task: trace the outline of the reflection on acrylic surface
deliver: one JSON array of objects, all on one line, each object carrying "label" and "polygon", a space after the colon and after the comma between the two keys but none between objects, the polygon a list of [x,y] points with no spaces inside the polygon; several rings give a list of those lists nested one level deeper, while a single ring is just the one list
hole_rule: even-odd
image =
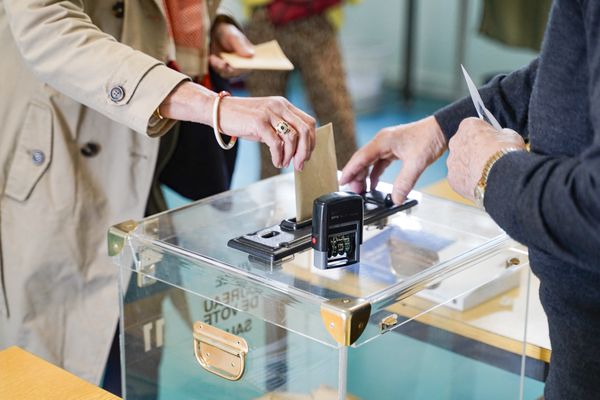
[{"label": "reflection on acrylic surface", "polygon": [[362,269],[361,273],[372,275],[375,279],[385,282],[393,283],[417,274],[439,262],[439,252],[454,242],[452,240],[431,234],[422,230],[403,229],[393,225],[363,243],[361,264],[368,267]]}]

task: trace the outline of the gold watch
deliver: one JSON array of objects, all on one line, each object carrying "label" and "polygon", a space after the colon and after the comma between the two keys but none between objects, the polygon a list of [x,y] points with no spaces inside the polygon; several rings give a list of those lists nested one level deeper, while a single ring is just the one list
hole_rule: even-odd
[{"label": "gold watch", "polygon": [[507,148],[499,151],[493,154],[488,160],[484,166],[481,177],[478,182],[474,190],[475,203],[478,208],[484,209],[484,199],[485,191],[487,184],[488,177],[491,170],[495,163],[505,155],[512,152],[521,150],[517,148]]}]

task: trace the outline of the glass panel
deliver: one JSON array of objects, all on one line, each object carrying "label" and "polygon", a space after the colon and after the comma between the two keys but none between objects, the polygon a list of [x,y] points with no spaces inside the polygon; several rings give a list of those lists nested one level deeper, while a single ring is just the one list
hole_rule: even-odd
[{"label": "glass panel", "polygon": [[[257,183],[241,190],[227,193],[143,221],[134,234],[137,239],[162,248],[169,252],[213,262],[222,268],[238,272],[242,276],[285,291],[302,301],[320,301],[344,296],[360,297],[375,303],[393,299],[415,275],[433,273],[436,267],[448,265],[466,255],[473,256],[473,251],[485,251],[485,245],[503,239],[505,235],[488,216],[474,208],[460,205],[416,192],[410,195],[421,203],[408,212],[389,218],[388,225],[381,230],[366,228],[360,264],[344,268],[322,271],[312,267],[312,250],[305,251],[280,265],[267,265],[250,260],[246,253],[228,247],[227,242],[232,238],[272,226],[294,215],[294,188],[292,175],[285,175]],[[380,184],[378,190],[391,191],[390,185]]]},{"label": "glass panel", "polygon": [[[134,272],[127,284],[127,277],[123,277],[124,285],[127,289],[122,300],[123,311],[121,322],[123,339],[123,358],[125,385],[124,389],[128,400],[197,398],[208,399],[271,399],[273,393],[311,396],[315,393],[327,393],[336,398],[338,389],[338,350],[271,324],[248,313],[196,295],[191,295],[176,287],[157,281],[145,287],[138,286],[143,277]],[[236,381],[227,380],[202,368],[194,353],[193,323],[197,321],[233,334],[245,340],[249,348],[245,361],[246,365],[242,378]],[[237,288],[227,294],[238,302],[240,309],[267,308],[277,307],[256,294]],[[205,353],[208,360],[215,360],[228,354],[209,347]]]},{"label": "glass panel", "polygon": [[[529,269],[526,260],[519,265],[510,267],[507,276],[493,275],[494,279],[473,286],[471,290],[465,291],[460,288],[461,282],[473,280],[472,271],[466,270],[425,291],[406,298],[403,302],[388,308],[388,315],[394,313],[398,318],[398,325],[367,345],[351,347],[349,352],[348,389],[362,399],[404,398],[413,399],[519,399],[522,390],[524,399],[538,399],[543,392],[543,376],[534,367],[533,352],[528,349],[527,366],[525,376],[521,376],[525,332],[527,289]],[[493,263],[483,263],[482,273],[493,273]],[[430,303],[434,297],[438,307],[432,308]],[[439,301],[443,295],[446,301]]]},{"label": "glass panel", "polygon": [[[293,215],[293,181],[289,175],[257,183],[245,189],[216,196],[182,208],[145,219],[127,239],[124,250],[115,258],[121,270],[123,362],[129,400],[158,395],[163,398],[197,397],[200,392],[203,398],[259,398],[269,393],[332,398],[348,384],[348,393],[362,398],[398,398],[398,392],[413,394],[407,398],[515,398],[514,393],[539,394],[545,365],[535,346],[528,346],[524,369],[527,378],[520,381],[527,302],[523,282],[528,262],[526,252],[507,237],[488,216],[476,209],[414,192],[410,196],[419,200],[419,206],[390,218],[384,226],[365,228],[361,262],[349,267],[322,271],[312,266],[312,250],[305,251],[277,266],[252,261],[245,253],[227,247],[228,239],[277,224]],[[192,325],[196,320],[242,337],[249,343],[248,369],[240,381],[233,383],[203,370],[194,356]],[[324,303],[341,297],[360,298],[372,305],[369,324],[349,352],[348,364],[341,363],[346,358],[323,324],[321,308]],[[474,384],[463,385],[470,373]],[[391,190],[384,184],[378,189]]]}]

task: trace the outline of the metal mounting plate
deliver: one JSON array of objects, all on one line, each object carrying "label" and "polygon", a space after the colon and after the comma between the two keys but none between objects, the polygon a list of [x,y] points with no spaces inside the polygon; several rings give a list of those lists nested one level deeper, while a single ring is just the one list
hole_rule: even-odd
[{"label": "metal mounting plate", "polygon": [[[286,224],[282,223],[231,239],[228,243],[229,247],[245,252],[254,257],[267,263],[273,264],[281,261],[297,253],[307,249],[311,246],[310,240],[313,227],[309,224],[304,224],[295,230],[291,230],[285,229]],[[374,200],[374,196],[370,193],[363,196],[365,200],[364,221],[364,225],[375,224],[394,214],[411,208],[419,202],[409,199],[400,205],[386,205],[383,200],[379,201]],[[378,194],[377,198],[384,198],[386,197]]]}]

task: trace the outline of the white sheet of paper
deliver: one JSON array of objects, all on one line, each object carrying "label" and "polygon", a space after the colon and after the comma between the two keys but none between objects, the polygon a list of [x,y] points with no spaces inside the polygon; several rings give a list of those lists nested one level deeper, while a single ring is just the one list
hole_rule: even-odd
[{"label": "white sheet of paper", "polygon": [[473,103],[479,118],[487,122],[493,126],[496,130],[500,131],[503,129],[491,112],[486,108],[482,99],[478,91],[476,86],[472,80],[470,76],[462,64],[461,65],[462,70]]},{"label": "white sheet of paper", "polygon": [[305,162],[303,171],[295,171],[296,221],[303,221],[312,218],[313,203],[315,199],[324,194],[340,190],[337,175],[337,163],[333,130],[333,125],[330,123],[321,127],[316,130],[316,145],[309,161]]},{"label": "white sheet of paper", "polygon": [[230,53],[221,53],[220,55],[232,68],[244,70],[293,70],[294,66],[286,56],[276,40],[271,41],[260,44],[254,46],[255,53],[253,57],[249,58]]}]

